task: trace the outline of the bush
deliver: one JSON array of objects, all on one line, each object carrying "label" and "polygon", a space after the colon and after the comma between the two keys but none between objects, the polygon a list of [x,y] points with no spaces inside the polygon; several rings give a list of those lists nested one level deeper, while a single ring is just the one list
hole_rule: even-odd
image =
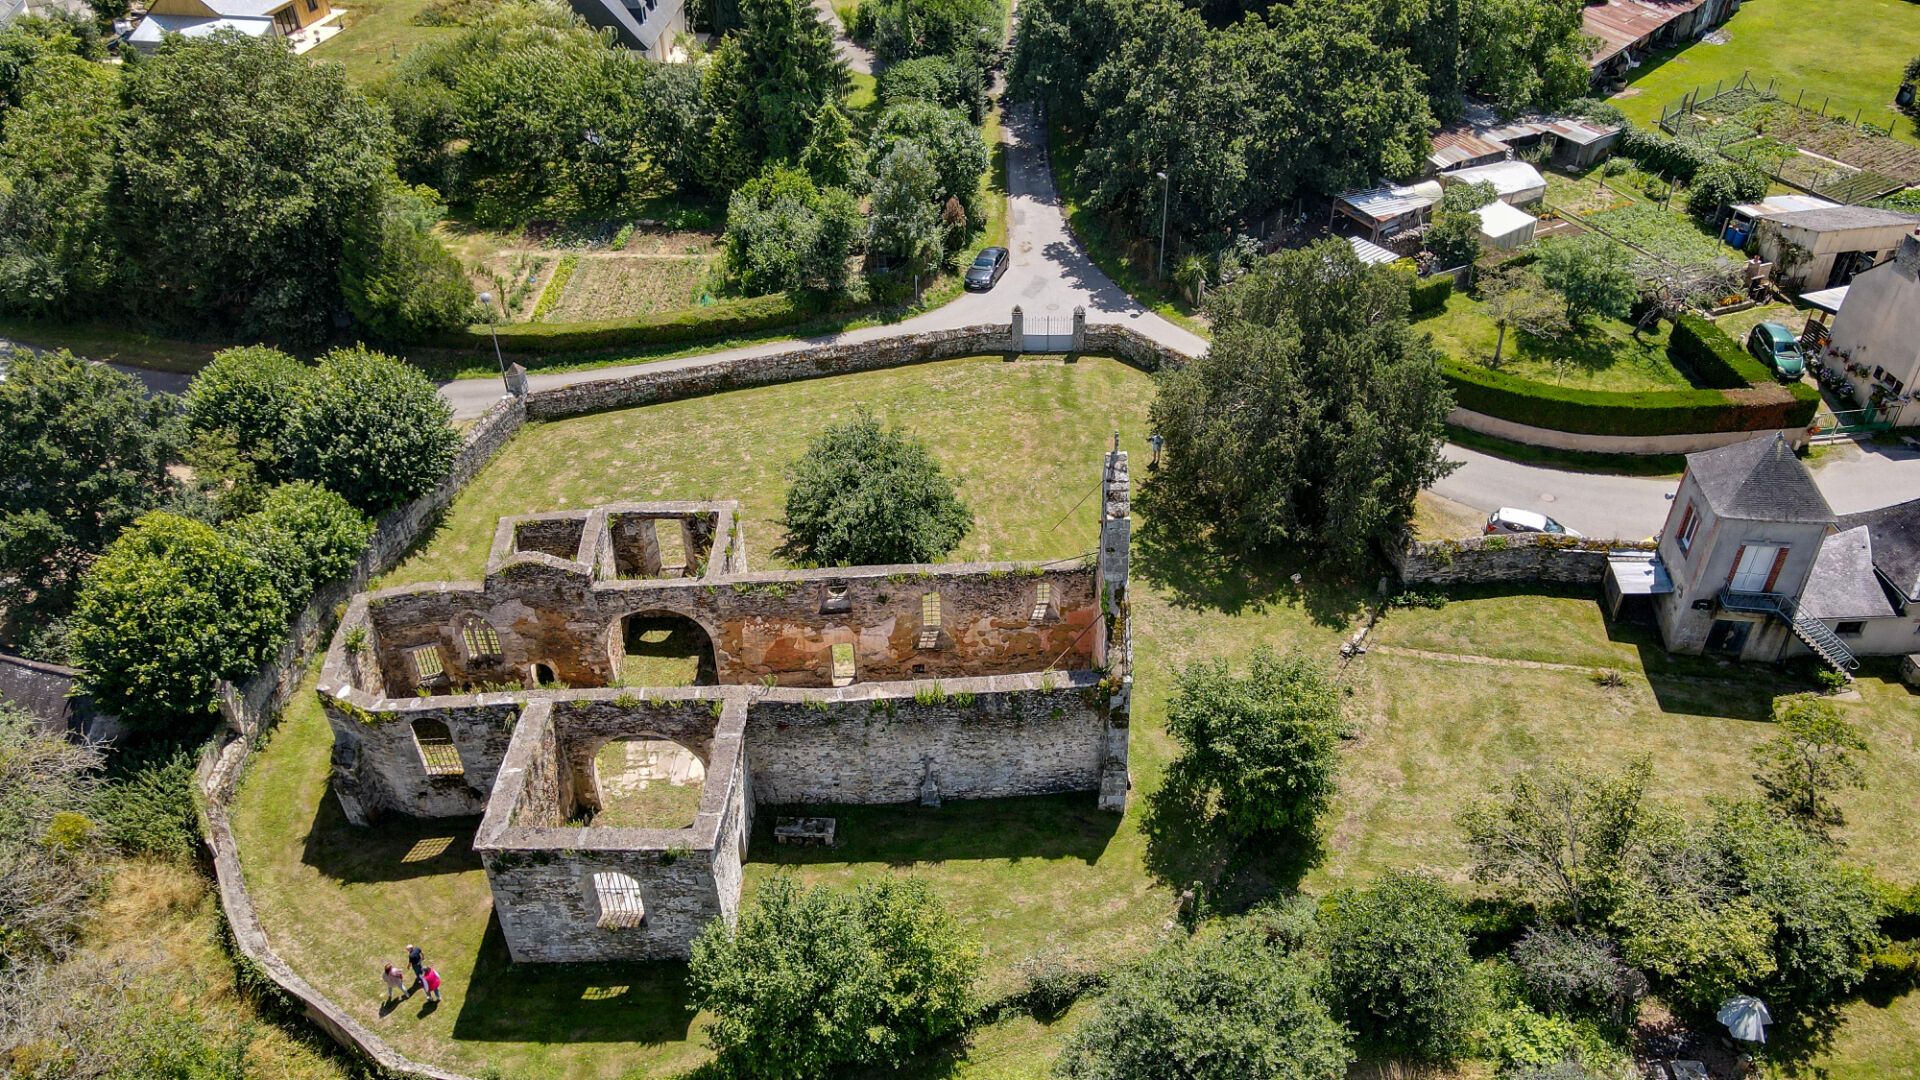
[{"label": "bush", "polygon": [[959,59],[947,56],[925,56],[899,63],[884,69],[878,77],[876,91],[878,101],[884,107],[910,101],[923,101],[940,107],[962,110],[976,124],[981,121],[986,99],[983,72]]},{"label": "bush", "polygon": [[1642,436],[1799,428],[1810,424],[1819,406],[1818,390],[1803,383],[1788,387],[1785,401],[1735,401],[1719,390],[1616,392],[1580,390],[1525,379],[1443,357],[1440,368],[1457,405],[1468,410],[1550,430],[1603,435]]},{"label": "bush", "polygon": [[431,490],[445,478],[461,442],[451,425],[451,410],[430,381],[416,368],[384,354],[357,347],[330,351],[308,377],[307,391],[299,396],[281,436],[281,451],[293,476],[318,482],[370,513],[392,508]]},{"label": "bush", "polygon": [[1531,930],[1515,946],[1511,954],[1527,999],[1536,1007],[1547,1013],[1562,1014],[1585,1010],[1612,1016],[1629,996],[1627,969],[1615,944],[1602,934],[1577,928],[1563,928],[1549,925]]},{"label": "bush", "polygon": [[1412,289],[1410,304],[1410,312],[1415,316],[1432,313],[1444,308],[1454,288],[1454,282],[1451,275],[1442,274],[1414,282]]},{"label": "bush", "polygon": [[1716,389],[1742,389],[1752,385],[1764,385],[1772,381],[1772,374],[1767,367],[1748,353],[1718,326],[1697,314],[1685,313],[1677,319],[1669,338],[1668,353],[1672,359],[1690,369],[1701,383]]},{"label": "bush", "polygon": [[1700,169],[1719,159],[1714,150],[1694,140],[1676,139],[1657,131],[1645,129],[1629,123],[1624,127],[1617,152],[1636,161],[1647,171],[1676,177],[1683,182],[1690,182]]},{"label": "bush", "polygon": [[1471,956],[1456,901],[1441,883],[1426,876],[1392,870],[1366,891],[1343,890],[1329,898],[1323,911],[1334,994],[1350,1026],[1380,1044],[1431,1059],[1445,1059],[1461,1052],[1476,1011]]},{"label": "bush", "polygon": [[193,858],[199,843],[198,819],[194,800],[195,760],[190,750],[168,746],[144,751],[136,745],[118,749],[104,782],[92,799],[90,809],[99,823],[104,837],[128,855],[184,860]]},{"label": "bush", "polygon": [[864,405],[847,423],[830,426],[810,442],[805,453],[788,467],[789,487],[785,505],[786,553],[817,566],[882,565],[931,562],[952,550],[973,526],[973,513],[956,492],[954,484],[924,444],[896,428],[885,428]]},{"label": "bush", "polygon": [[86,687],[102,707],[136,726],[161,727],[213,709],[216,681],[242,678],[268,659],[284,638],[287,606],[266,566],[240,545],[206,524],[158,511],[140,519],[111,545],[85,576],[72,618],[71,644]]},{"label": "bush", "polygon": [[266,565],[291,609],[303,605],[319,586],[343,577],[353,567],[372,532],[372,523],[341,496],[312,482],[300,481],[279,486],[268,492],[259,510],[233,523],[233,534]]},{"label": "bush", "polygon": [[1768,186],[1768,177],[1764,172],[1747,165],[1722,159],[1710,162],[1697,171],[1689,187],[1688,198],[1688,211],[1698,219],[1710,223],[1717,219],[1722,209],[1731,205],[1754,201],[1764,196]]},{"label": "bush", "polygon": [[[819,316],[827,309],[819,297],[776,294],[762,297],[725,300],[704,307],[637,317],[567,323],[514,324],[495,327],[502,350],[525,355],[551,355],[591,350],[647,347],[723,338],[788,326]],[[491,351],[490,327],[479,325],[440,340],[443,345],[455,349]]]},{"label": "bush", "polygon": [[394,341],[417,342],[464,323],[475,307],[475,295],[460,263],[433,231],[443,211],[431,188],[396,185],[385,197],[379,210],[368,214],[347,237],[339,270],[340,287],[349,312],[375,336]]},{"label": "bush", "polygon": [[1065,1080],[1240,1080],[1341,1080],[1352,1058],[1347,1030],[1329,1013],[1325,1001],[1325,965],[1310,949],[1288,948],[1251,921],[1167,945],[1115,978],[1093,1016],[1071,1037],[1055,1068]]},{"label": "bush", "polygon": [[264,345],[221,350],[193,379],[183,397],[188,425],[198,433],[228,432],[242,457],[251,462],[263,480],[271,482],[286,478],[285,466],[280,456],[280,439],[308,382],[309,367],[284,352]]},{"label": "bush", "polygon": [[[1424,238],[1425,245],[1440,268],[1448,269],[1470,265],[1476,261],[1481,253],[1480,222],[1478,215],[1470,211],[1443,210],[1434,215],[1431,226]],[[1464,190],[1464,186],[1456,185],[1452,190]],[[1416,288],[1416,303],[1420,299]],[[1415,309],[1416,314],[1423,309]]]},{"label": "bush", "polygon": [[723,1061],[740,1075],[782,1080],[821,1077],[849,1064],[896,1067],[907,1058],[959,1030],[969,1015],[971,985],[978,965],[979,945],[966,939],[922,879],[888,878],[847,893],[824,888],[802,890],[784,876],[767,883],[733,927],[716,918],[694,943],[688,973],[690,1002],[716,1017],[706,1033]]}]

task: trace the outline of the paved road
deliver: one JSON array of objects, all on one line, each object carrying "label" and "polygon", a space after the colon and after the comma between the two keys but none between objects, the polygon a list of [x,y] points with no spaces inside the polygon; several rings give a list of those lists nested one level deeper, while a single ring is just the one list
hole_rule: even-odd
[{"label": "paved road", "polygon": [[835,36],[836,52],[853,72],[870,75],[874,74],[874,57],[871,51],[851,40],[829,0],[814,0],[814,6],[821,18],[832,30]]},{"label": "paved road", "polygon": [[[1040,317],[1070,320],[1074,306],[1086,306],[1089,322],[1127,323],[1142,334],[1191,354],[1205,350],[1206,341],[1144,308],[1095,266],[1070,232],[1048,167],[1044,128],[1024,108],[1009,116],[1003,127],[1009,178],[1009,245],[1012,263],[999,284],[989,293],[967,293],[942,307],[896,323],[801,339],[779,341],[639,365],[530,376],[530,388],[543,389],[621,377],[643,371],[686,369],[737,358],[773,355],[812,345],[868,341],[917,332],[1008,322],[1013,305],[1021,306],[1029,327]],[[501,396],[502,390],[498,377],[445,383],[441,392],[460,418],[476,417]]]},{"label": "paved road", "polygon": [[[153,395],[182,392],[191,380],[190,374],[156,370],[127,364],[109,362],[104,365],[136,379]],[[43,347],[31,343],[0,337],[0,352],[20,350],[38,353]]]}]

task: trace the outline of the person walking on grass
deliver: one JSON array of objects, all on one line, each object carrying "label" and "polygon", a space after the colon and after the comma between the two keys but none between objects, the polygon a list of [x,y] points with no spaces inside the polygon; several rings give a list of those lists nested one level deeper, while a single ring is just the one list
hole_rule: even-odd
[{"label": "person walking on grass", "polygon": [[383,979],[386,989],[386,1002],[390,1004],[394,1001],[396,993],[404,996],[405,981],[401,969],[389,963],[384,966]]},{"label": "person walking on grass", "polygon": [[429,966],[425,968],[422,976],[426,990],[426,1001],[436,1003],[440,1001],[441,977],[435,969]]},{"label": "person walking on grass", "polygon": [[424,987],[424,976],[425,964],[423,952],[417,945],[410,944],[405,948],[408,962],[414,976],[414,982],[407,989],[406,996],[411,997],[412,993]]}]

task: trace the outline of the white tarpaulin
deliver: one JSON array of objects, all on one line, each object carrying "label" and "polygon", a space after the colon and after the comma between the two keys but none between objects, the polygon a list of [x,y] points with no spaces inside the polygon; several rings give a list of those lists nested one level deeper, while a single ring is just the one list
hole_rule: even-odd
[{"label": "white tarpaulin", "polygon": [[1537,223],[1533,216],[1504,202],[1496,201],[1476,210],[1481,222],[1480,229],[1483,246],[1498,250],[1512,250],[1520,248],[1533,239]]},{"label": "white tarpaulin", "polygon": [[1531,165],[1522,161],[1509,160],[1442,173],[1440,177],[1442,184],[1484,182],[1492,185],[1501,201],[1516,205],[1525,205],[1540,201],[1546,193],[1546,179]]}]

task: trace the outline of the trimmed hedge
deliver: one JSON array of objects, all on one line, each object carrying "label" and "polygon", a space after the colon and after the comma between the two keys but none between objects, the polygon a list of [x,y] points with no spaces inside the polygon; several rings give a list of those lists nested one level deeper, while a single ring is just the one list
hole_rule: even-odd
[{"label": "trimmed hedge", "polygon": [[1701,168],[1719,159],[1715,151],[1694,140],[1675,138],[1655,129],[1646,129],[1630,123],[1624,126],[1617,152],[1638,162],[1642,168],[1659,174],[1676,176],[1683,182],[1690,182]]},{"label": "trimmed hedge", "polygon": [[1440,275],[1413,283],[1410,304],[1411,315],[1416,316],[1437,311],[1444,307],[1451,295],[1454,283],[1451,275]]},{"label": "trimmed hedge", "polygon": [[1671,357],[1691,368],[1700,381],[1715,389],[1736,389],[1771,383],[1774,373],[1736,343],[1719,327],[1697,314],[1687,313],[1680,316],[1670,334],[1668,352]]},{"label": "trimmed hedge", "polygon": [[[638,317],[569,323],[516,323],[496,326],[500,347],[507,352],[519,354],[546,354],[682,343],[768,330],[801,322],[824,313],[823,303],[812,296],[775,295],[725,300],[707,306]],[[489,347],[489,327],[482,323],[451,334],[436,344],[455,349],[484,349]]]},{"label": "trimmed hedge", "polygon": [[1799,383],[1780,396],[1768,393],[1773,387],[1737,391],[1745,398],[1763,396],[1772,400],[1741,400],[1720,389],[1633,392],[1609,392],[1575,389],[1524,379],[1443,357],[1441,369],[1459,407],[1521,424],[1574,433],[1619,436],[1649,436],[1805,427],[1811,422],[1820,401],[1816,389]]}]

